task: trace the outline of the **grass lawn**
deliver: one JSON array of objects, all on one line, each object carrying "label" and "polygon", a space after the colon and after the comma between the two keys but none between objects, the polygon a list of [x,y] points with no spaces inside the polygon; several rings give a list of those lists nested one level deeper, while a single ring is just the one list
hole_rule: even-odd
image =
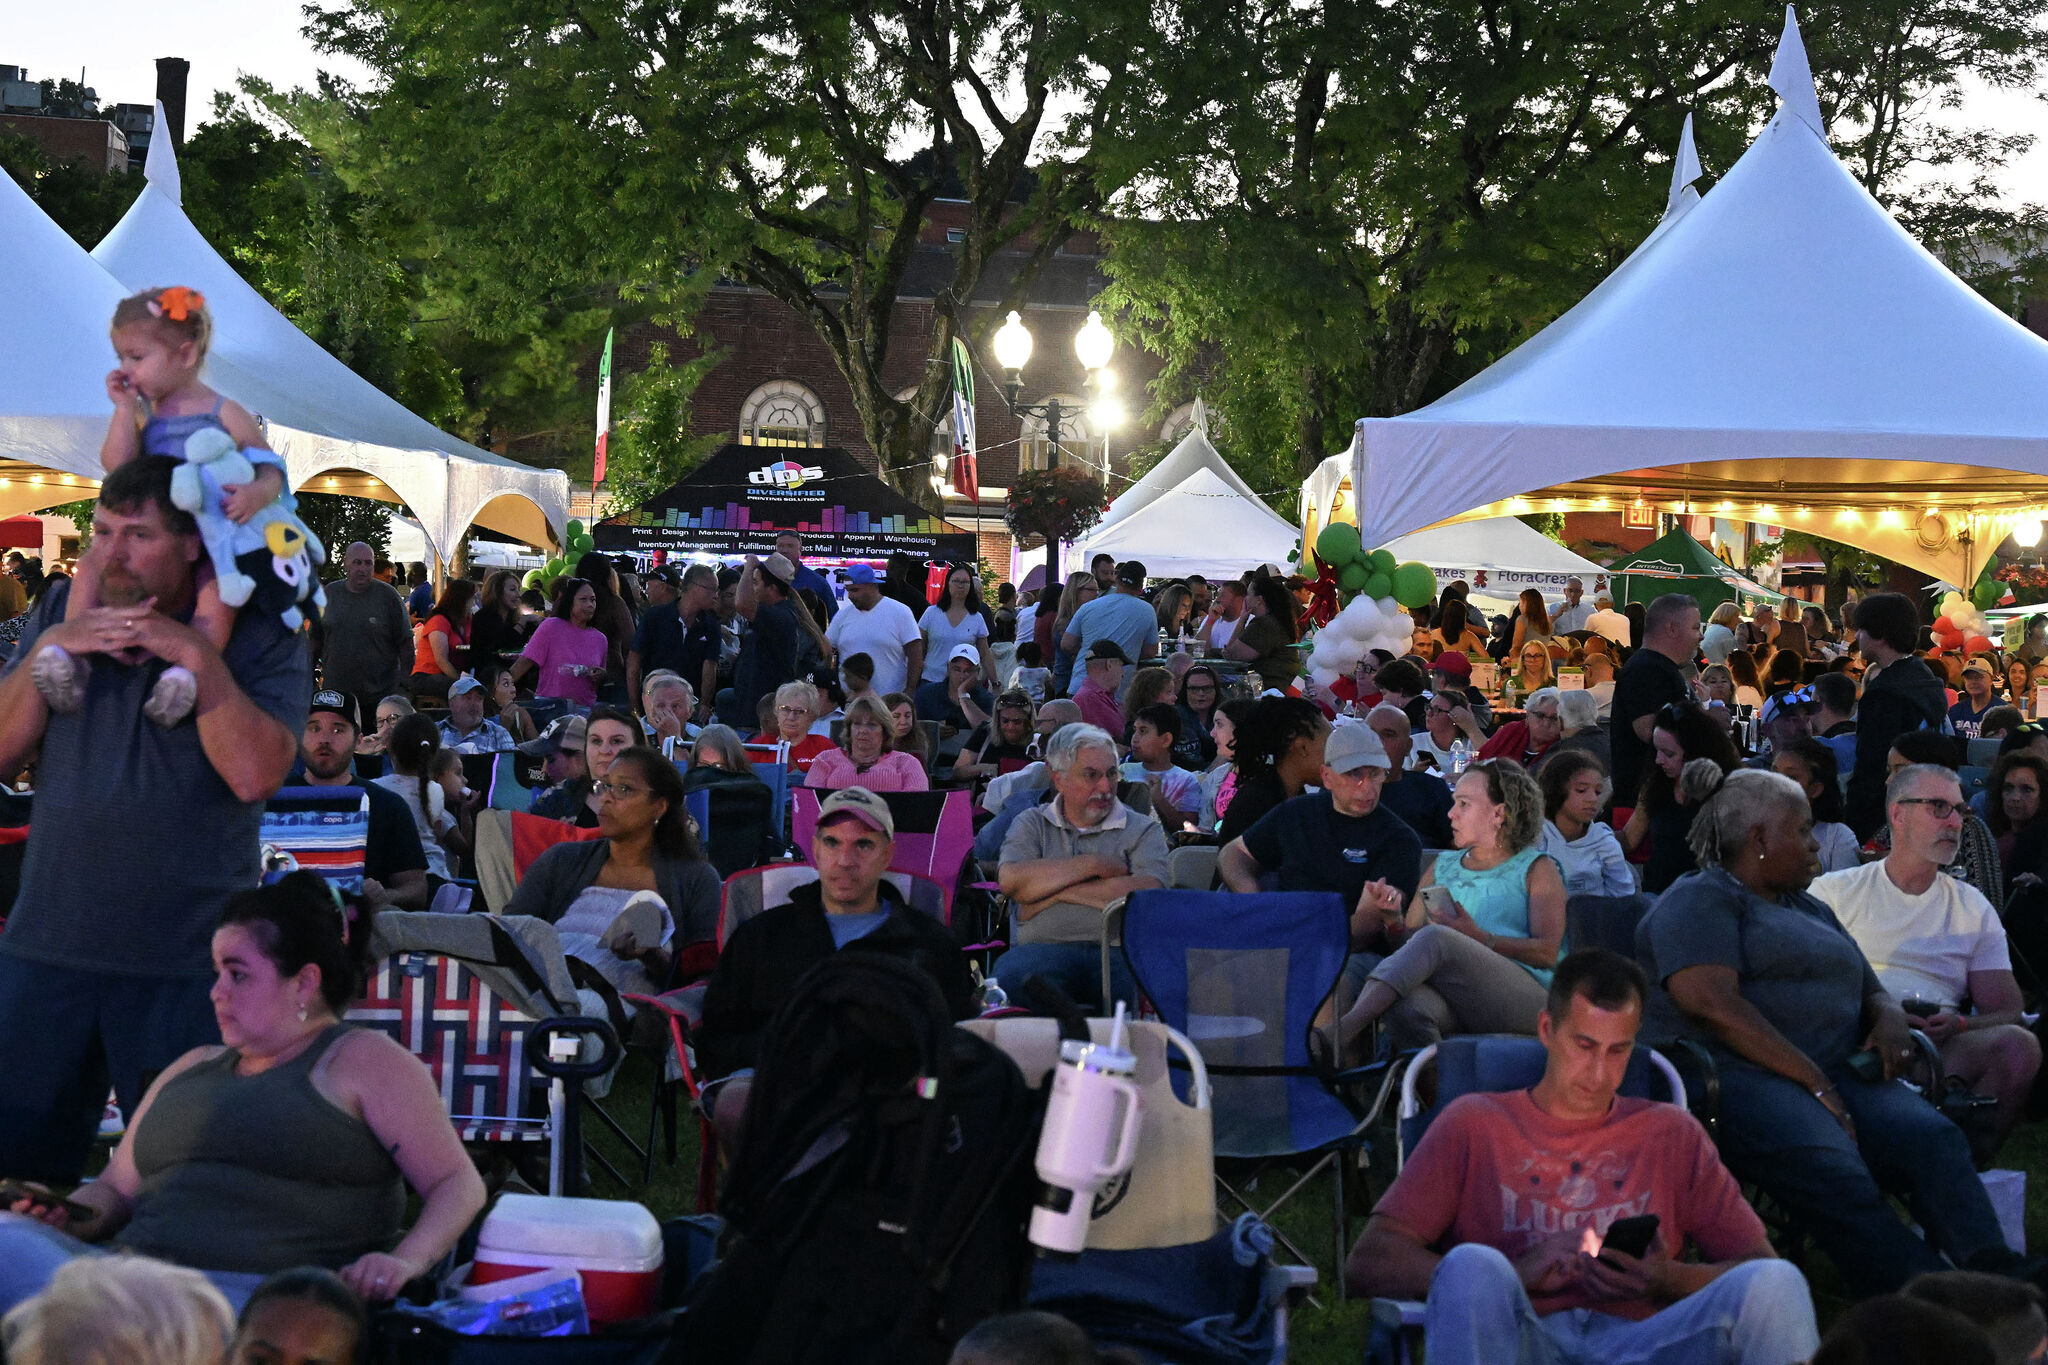
[{"label": "grass lawn", "polygon": [[[1295,1197],[1277,1225],[1309,1255],[1321,1278],[1316,1294],[1321,1306],[1305,1306],[1293,1317],[1291,1360],[1306,1365],[1354,1365],[1361,1358],[1369,1312],[1364,1301],[1338,1302],[1335,1293],[1337,1265],[1330,1218],[1334,1179],[1327,1174]],[[678,1160],[672,1168],[657,1159],[652,1185],[644,1191],[622,1191],[599,1175],[594,1192],[600,1197],[638,1197],[663,1219],[694,1211],[698,1143],[694,1121],[686,1113]],[[2048,1125],[2022,1125],[2000,1156],[1999,1166],[2028,1172],[2027,1227],[2030,1248],[2048,1247],[2048,1146]],[[625,1064],[606,1106],[638,1140],[647,1128],[650,1069],[646,1060],[634,1056]],[[1849,1303],[1824,1256],[1810,1255],[1806,1268],[1814,1290],[1823,1329]],[[587,1125],[593,1146],[612,1156],[635,1181],[639,1170],[612,1136],[592,1118]],[[1270,1176],[1259,1191],[1269,1198],[1287,1183]],[[1391,1151],[1374,1150],[1374,1162],[1391,1164]]]}]

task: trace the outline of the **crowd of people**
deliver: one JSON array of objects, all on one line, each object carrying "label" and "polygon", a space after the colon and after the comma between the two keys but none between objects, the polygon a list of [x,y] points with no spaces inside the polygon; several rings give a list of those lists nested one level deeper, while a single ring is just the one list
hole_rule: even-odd
[{"label": "crowd of people", "polygon": [[[430,582],[349,544],[309,632],[254,609],[213,614],[191,517],[170,497],[171,460],[145,451],[109,467],[89,551],[73,579],[14,563],[0,695],[0,771],[35,791],[19,891],[0,936],[0,1174],[71,1194],[22,1193],[0,1218],[0,1310],[19,1305],[23,1359],[53,1355],[78,1295],[181,1299],[216,1360],[286,1309],[339,1334],[443,1260],[486,1199],[424,1064],[381,1032],[347,1023],[379,914],[480,905],[474,757],[500,758],[562,840],[533,860],[499,913],[540,919],[621,998],[706,982],[695,1052],[707,1118],[737,1148],[763,1032],[804,971],[849,947],[903,958],[931,976],[956,1018],[976,1012],[978,963],[883,879],[897,837],[890,793],[968,792],[980,869],[1013,910],[1014,933],[985,971],[1014,992],[1036,977],[1093,1010],[1137,995],[1126,965],[1098,947],[1105,908],[1167,881],[1174,848],[1211,845],[1222,890],[1335,891],[1349,910],[1350,958],[1308,1041],[1333,1070],[1476,1032],[1539,1039],[1549,1068],[1531,1091],[1459,1100],[1432,1126],[1354,1249],[1346,1274],[1360,1291],[1428,1298],[1432,1360],[1806,1359],[1821,1347],[1804,1278],[1775,1258],[1747,1190],[1808,1233],[1857,1294],[1972,1314],[1991,1291],[1921,1292],[1961,1269],[2023,1280],[1977,1173],[2042,1106],[2029,953],[2048,954],[2048,733],[2027,719],[2048,621],[2007,656],[1944,653],[1907,596],[1872,592],[1840,611],[1714,610],[1676,594],[1623,610],[1574,581],[1555,604],[1533,590],[1491,619],[1456,582],[1416,617],[1407,653],[1374,652],[1327,686],[1303,675],[1313,587],[1274,571],[1163,580],[1107,557],[1034,591],[905,558],[821,573],[793,532],[734,564],[653,565],[585,553],[544,601],[509,569]],[[369,821],[360,875],[344,887],[308,871],[265,879],[263,803],[283,786],[360,789]],[[1717,1128],[1615,1093],[1638,1038],[1710,1060]],[[819,794],[808,847],[687,817],[693,794],[764,804],[793,785]],[[793,855],[819,877],[718,944],[721,873]],[[1632,941],[1574,943],[1580,908],[1633,904]],[[1609,1223],[1653,1212],[1662,1229],[1638,1256],[1597,1245]],[[201,1273],[129,1284],[111,1247]],[[121,1136],[84,1185],[110,1094]],[[163,677],[190,675],[189,715],[163,713]]]}]

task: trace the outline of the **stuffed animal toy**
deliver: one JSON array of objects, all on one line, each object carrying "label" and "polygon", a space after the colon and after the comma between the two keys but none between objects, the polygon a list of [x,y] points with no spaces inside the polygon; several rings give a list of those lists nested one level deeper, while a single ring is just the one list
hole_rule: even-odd
[{"label": "stuffed animal toy", "polygon": [[186,443],[184,460],[172,474],[172,501],[194,516],[213,566],[221,601],[239,609],[248,606],[277,616],[293,632],[305,624],[304,603],[323,608],[326,600],[315,566],[325,561],[324,547],[296,515],[296,499],[286,492],[242,524],[235,523],[224,513],[225,487],[243,485],[255,476],[255,467],[226,431],[212,426],[195,432]]}]

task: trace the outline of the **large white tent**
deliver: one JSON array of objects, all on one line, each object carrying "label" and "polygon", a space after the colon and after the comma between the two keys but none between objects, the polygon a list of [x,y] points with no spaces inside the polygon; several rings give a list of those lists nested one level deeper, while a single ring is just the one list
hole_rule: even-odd
[{"label": "large white tent", "polygon": [[1706,195],[1668,216],[1651,238],[1573,309],[1499,362],[1440,400],[1404,417],[1362,420],[1337,476],[1319,469],[1303,497],[1311,533],[1331,517],[1355,520],[1371,546],[1449,519],[1530,511],[1653,508],[1800,528],[1867,548],[1954,582],[1969,582],[2016,520],[2041,517],[2048,502],[2048,344],[1997,310],[1909,237],[1833,156],[1791,10],[1770,77],[1781,107],[1748,151]]},{"label": "large white tent", "polygon": [[[189,285],[205,295],[216,326],[206,373],[211,385],[262,418],[274,449],[285,457],[294,488],[402,501],[420,521],[432,549],[446,559],[473,522],[535,545],[561,542],[568,512],[567,474],[527,466],[446,435],[356,374],[301,332],[238,275],[195,228],[182,209],[180,183],[170,139],[152,139],[145,169],[147,185],[124,217],[91,254],[128,292],[171,284]],[[111,365],[104,341],[111,303],[80,337],[99,351],[87,373],[96,381]],[[97,451],[108,405],[102,392],[90,449]]]},{"label": "large white tent", "polygon": [[1234,575],[1266,564],[1285,565],[1298,537],[1298,529],[1270,509],[1223,459],[1208,438],[1205,409],[1198,398],[1188,432],[1161,461],[1110,503],[1101,521],[1069,553],[1081,565],[1098,553],[1142,561],[1153,576],[1179,576],[1195,572]]}]

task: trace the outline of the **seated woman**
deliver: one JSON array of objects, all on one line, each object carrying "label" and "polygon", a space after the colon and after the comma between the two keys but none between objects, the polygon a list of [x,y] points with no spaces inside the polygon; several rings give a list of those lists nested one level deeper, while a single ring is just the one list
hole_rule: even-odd
[{"label": "seated woman", "polygon": [[622,710],[602,705],[591,710],[587,720],[584,756],[587,776],[535,801],[531,813],[586,829],[598,827],[602,795],[597,787],[604,781],[615,758],[629,748],[645,746],[645,737],[639,722]]},{"label": "seated woman", "polygon": [[1991,768],[1986,786],[1985,822],[1996,843],[2010,885],[2038,885],[2041,880],[2040,868],[2022,865],[2015,855],[2021,850],[2020,834],[2028,832],[2025,849],[2028,863],[2037,862],[2044,843],[2038,830],[2033,829],[2043,812],[2043,794],[2048,791],[2048,761],[2024,750],[1998,756]]},{"label": "seated woman", "polygon": [[[1682,1038],[1705,1046],[1717,1064],[1721,1157],[1738,1178],[1754,1182],[1813,1235],[1859,1296],[1893,1291],[1915,1276],[1953,1264],[2004,1270],[2011,1260],[1961,1129],[1920,1096],[1889,1082],[1916,1058],[1906,1017],[1833,914],[1806,890],[1818,870],[1811,814],[1796,782],[1778,773],[1744,769],[1726,774],[1697,760],[1684,771],[1695,819],[1690,833],[1700,870],[1680,878],[1642,919],[1636,952],[1652,984],[1640,1040],[1659,1046]],[[1887,1189],[1904,1196],[1927,1237],[1909,1229],[1885,1198]],[[1851,1062],[1867,1052],[1868,1080]]]},{"label": "seated woman", "polygon": [[[1542,768],[1566,752],[1580,751],[1597,758],[1604,772],[1612,769],[1609,737],[1599,723],[1600,702],[1590,690],[1579,689],[1560,692],[1557,704],[1560,738],[1544,755],[1542,760],[1532,771],[1540,778]],[[1604,657],[1592,656],[1604,665]]]},{"label": "seated woman", "polygon": [[[1219,675],[1208,664],[1194,663],[1180,676],[1176,701],[1182,720],[1180,740],[1175,745],[1174,758],[1177,765],[1198,773],[1203,771],[1216,759],[1216,746],[1211,734],[1223,699],[1223,690]],[[1372,653],[1362,656],[1355,678],[1362,677],[1372,696],[1377,694],[1370,686],[1379,662]],[[1333,692],[1352,679],[1340,678]],[[1358,700],[1355,683],[1350,700]]]},{"label": "seated woman", "polygon": [[1814,833],[1819,848],[1820,870],[1825,873],[1860,866],[1859,842],[1843,820],[1844,808],[1834,750],[1822,741],[1810,737],[1793,741],[1774,750],[1770,768],[1799,784],[1815,820]]},{"label": "seated woman", "polygon": [[[689,768],[685,775],[686,791],[721,780],[714,774],[754,776],[749,755],[739,734],[728,726],[715,724],[704,728],[696,738],[690,757]],[[694,776],[701,772],[706,775],[700,777]]]},{"label": "seated woman", "polygon": [[1567,750],[1553,755],[1537,775],[1546,817],[1539,846],[1560,868],[1568,897],[1580,895],[1616,897],[1632,895],[1636,890],[1634,876],[1612,827],[1598,818],[1611,793],[1606,769],[1596,756],[1583,750]]},{"label": "seated woman", "polygon": [[1543,826],[1543,798],[1534,780],[1512,760],[1477,760],[1457,782],[1450,819],[1457,845],[1424,867],[1418,891],[1404,914],[1397,894],[1379,911],[1396,950],[1374,968],[1358,998],[1337,1024],[1335,1038],[1318,1032],[1321,1044],[1335,1043],[1334,1058],[1356,1056],[1355,1044],[1375,1020],[1388,1016],[1390,1044],[1397,1049],[1426,1046],[1449,1034],[1497,1032],[1534,1034],[1565,931],[1566,892],[1557,864],[1536,846]]},{"label": "seated woman", "polygon": [[928,747],[927,736],[917,721],[913,699],[904,693],[891,693],[881,699],[891,722],[892,749],[909,754],[928,770],[933,757]]},{"label": "seated woman", "polygon": [[1694,701],[1668,704],[1655,714],[1652,736],[1653,762],[1646,767],[1630,816],[1620,832],[1621,844],[1631,854],[1648,847],[1642,890],[1656,895],[1681,876],[1695,868],[1687,835],[1694,813],[1679,790],[1680,771],[1692,761],[1709,758],[1724,772],[1736,767],[1738,760],[1730,738],[1719,722]]},{"label": "seated woman", "polygon": [[914,757],[896,748],[892,719],[873,699],[862,697],[850,703],[844,729],[845,749],[830,748],[813,761],[805,785],[827,791],[856,785],[878,792],[926,791],[930,787],[923,764]]},{"label": "seated woman", "polygon": [[[649,748],[632,746],[612,757],[598,786],[597,839],[557,844],[543,852],[527,870],[504,911],[554,922],[565,953],[592,965],[622,993],[656,994],[668,987],[674,955],[702,943],[707,949],[685,957],[685,975],[693,965],[708,971],[714,952],[722,881],[700,852],[685,811],[683,780],[676,768]],[[660,937],[652,942],[613,927],[629,901],[642,892],[657,895],[665,909]]]},{"label": "seated woman", "polygon": [[953,778],[962,782],[999,776],[1003,763],[1022,764],[1035,756],[1035,711],[1028,695],[1020,691],[1003,693],[995,702],[992,724],[977,728],[965,743],[952,771]]},{"label": "seated woman", "polygon": [[511,736],[515,744],[530,742],[538,737],[539,729],[529,713],[519,702],[517,685],[512,679],[509,667],[494,662],[478,665],[476,675],[490,701],[487,710]]},{"label": "seated woman", "polygon": [[445,698],[453,681],[468,669],[471,620],[477,598],[478,584],[466,578],[451,578],[416,637],[415,658],[408,686],[416,697]]},{"label": "seated woman", "polygon": [[811,733],[811,729],[820,712],[820,702],[817,690],[808,682],[796,681],[781,685],[774,694],[775,731],[768,740],[788,744],[787,765],[793,774],[807,774],[817,756],[835,748],[829,736]]},{"label": "seated woman", "polygon": [[1524,717],[1519,720],[1510,720],[1501,725],[1479,750],[1478,758],[1509,758],[1531,771],[1539,764],[1562,737],[1559,690],[1554,686],[1543,686],[1530,693],[1526,699]]},{"label": "seated woman", "polygon": [[[446,1254],[484,1206],[485,1192],[426,1067],[387,1035],[340,1021],[365,977],[374,909],[337,894],[321,876],[303,871],[231,898],[211,941],[216,980],[211,997],[224,1044],[198,1047],[178,1058],[152,1083],[102,1174],[69,1196],[92,1214],[74,1221],[61,1201],[20,1201],[0,1217],[0,1312],[37,1293],[62,1264],[106,1245],[201,1270],[234,1304],[245,1300],[268,1274],[303,1264],[335,1269],[350,1288],[373,1302],[387,1301]],[[401,1237],[408,1183],[423,1203],[416,1224]]]}]

